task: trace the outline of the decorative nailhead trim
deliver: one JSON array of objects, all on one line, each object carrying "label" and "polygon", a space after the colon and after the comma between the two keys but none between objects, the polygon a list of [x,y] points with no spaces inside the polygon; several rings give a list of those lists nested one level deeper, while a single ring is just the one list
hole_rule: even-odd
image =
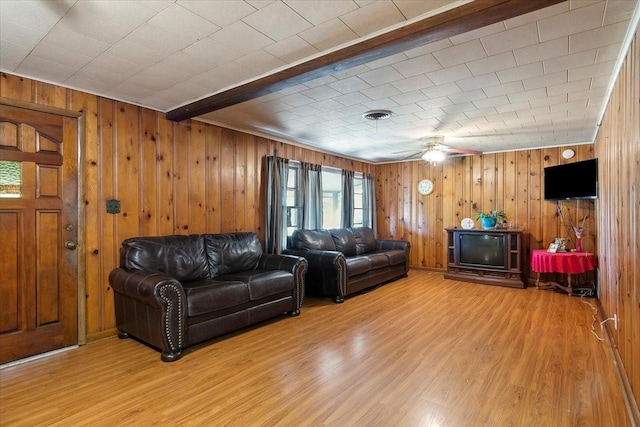
[{"label": "decorative nailhead trim", "polygon": [[[182,348],[183,344],[182,312],[183,308],[182,296],[179,287],[172,283],[163,285],[160,289],[159,294],[162,300],[167,303],[167,310],[165,311],[163,320],[164,322],[165,334],[168,344],[172,351],[178,350]],[[177,315],[178,339],[177,348],[173,343],[170,331],[171,316],[173,308],[172,300],[166,294],[167,288],[171,288],[175,292],[177,301]]]},{"label": "decorative nailhead trim", "polygon": [[336,267],[338,275],[338,287],[340,288],[341,294],[340,296],[346,296],[347,292],[346,287],[346,260],[343,255],[336,257]]},{"label": "decorative nailhead trim", "polygon": [[307,272],[308,264],[306,261],[301,260],[296,263],[294,280],[297,287],[297,291],[298,299],[296,309],[299,309],[302,305],[304,297],[304,293],[302,289],[306,272]]}]

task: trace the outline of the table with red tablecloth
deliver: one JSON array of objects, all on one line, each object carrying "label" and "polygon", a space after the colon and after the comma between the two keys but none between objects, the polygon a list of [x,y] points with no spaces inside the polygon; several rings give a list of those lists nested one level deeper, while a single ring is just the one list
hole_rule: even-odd
[{"label": "table with red tablecloth", "polygon": [[531,261],[531,269],[538,273],[536,283],[536,287],[540,287],[540,273],[562,273],[567,274],[567,286],[563,286],[554,282],[550,282],[552,286],[560,288],[571,294],[572,290],[571,276],[577,274],[581,274],[595,269],[597,264],[594,254],[585,252],[561,252],[557,253],[549,252],[543,249],[533,250]]}]

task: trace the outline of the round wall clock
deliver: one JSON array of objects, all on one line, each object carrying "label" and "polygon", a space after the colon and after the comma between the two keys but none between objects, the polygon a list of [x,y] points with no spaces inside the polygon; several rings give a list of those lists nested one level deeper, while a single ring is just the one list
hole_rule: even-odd
[{"label": "round wall clock", "polygon": [[428,179],[422,179],[418,184],[418,192],[423,195],[427,195],[432,193],[434,189],[434,185],[432,181]]}]

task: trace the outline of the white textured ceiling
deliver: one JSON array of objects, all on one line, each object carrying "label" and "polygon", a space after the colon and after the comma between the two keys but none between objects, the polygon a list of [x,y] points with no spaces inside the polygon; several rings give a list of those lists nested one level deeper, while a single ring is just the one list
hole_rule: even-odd
[{"label": "white textured ceiling", "polygon": [[[447,146],[488,152],[592,142],[618,60],[623,56],[623,42],[637,25],[639,0],[573,0],[380,59],[204,115],[198,119],[370,162],[394,161],[421,149],[421,138],[444,134]],[[163,111],[167,111],[318,55],[468,2],[439,0],[228,0],[151,0],[147,1],[65,0],[0,0],[0,67],[2,71],[58,84]],[[392,110],[391,119],[374,122],[363,119],[361,114],[370,109]]]}]

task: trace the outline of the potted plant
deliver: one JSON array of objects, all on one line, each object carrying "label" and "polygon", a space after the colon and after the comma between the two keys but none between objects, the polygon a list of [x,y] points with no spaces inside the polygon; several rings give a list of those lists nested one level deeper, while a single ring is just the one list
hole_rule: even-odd
[{"label": "potted plant", "polygon": [[495,210],[491,210],[485,213],[483,212],[478,212],[477,215],[476,220],[481,220],[483,230],[484,229],[494,229],[499,219],[502,223],[502,221],[507,219],[506,213],[502,210],[499,211]]}]

